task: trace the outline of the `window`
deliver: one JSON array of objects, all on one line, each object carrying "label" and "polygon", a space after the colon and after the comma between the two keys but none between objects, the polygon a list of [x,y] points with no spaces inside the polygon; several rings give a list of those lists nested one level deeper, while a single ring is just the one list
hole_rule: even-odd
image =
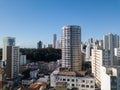
[{"label": "window", "polygon": [[67,81],[70,81],[70,79],[67,79]]},{"label": "window", "polygon": [[71,85],[74,87],[74,84]]},{"label": "window", "polygon": [[63,78],[63,81],[65,81],[67,80]]},{"label": "window", "polygon": [[75,85],[78,86],[78,84]]},{"label": "window", "polygon": [[91,84],[91,88],[94,88],[93,84],[92,86]]},{"label": "window", "polygon": [[86,85],[86,88],[89,88],[89,85]]},{"label": "window", "polygon": [[85,85],[81,85],[81,87],[85,87]]},{"label": "window", "polygon": [[85,80],[82,80],[82,82],[85,82]]},{"label": "window", "polygon": [[72,79],[72,82],[74,82],[74,79]]},{"label": "window", "polygon": [[78,82],[78,79],[76,79],[76,82]]},{"label": "window", "polygon": [[90,81],[90,83],[93,83],[93,81]]}]

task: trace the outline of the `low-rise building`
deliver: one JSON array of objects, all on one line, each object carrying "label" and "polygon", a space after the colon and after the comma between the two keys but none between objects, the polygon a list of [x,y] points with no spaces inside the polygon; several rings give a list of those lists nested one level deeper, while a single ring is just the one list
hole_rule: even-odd
[{"label": "low-rise building", "polygon": [[79,74],[78,76],[76,72],[64,71],[63,72],[59,71],[54,71],[50,76],[50,86],[55,88],[57,83],[60,82],[61,83],[65,83],[66,81],[67,85],[67,88],[70,89],[77,88],[79,90],[95,90],[95,82],[94,77],[90,76],[92,75],[87,75],[83,74],[83,75],[79,73]]}]

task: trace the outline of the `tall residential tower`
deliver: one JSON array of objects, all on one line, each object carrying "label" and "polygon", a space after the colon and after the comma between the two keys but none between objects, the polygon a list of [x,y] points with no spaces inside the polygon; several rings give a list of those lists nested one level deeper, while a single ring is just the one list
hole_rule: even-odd
[{"label": "tall residential tower", "polygon": [[81,52],[81,30],[80,26],[72,25],[68,25],[70,26],[64,26],[62,29],[62,67],[69,68],[71,70],[76,71],[80,71],[82,67]]}]

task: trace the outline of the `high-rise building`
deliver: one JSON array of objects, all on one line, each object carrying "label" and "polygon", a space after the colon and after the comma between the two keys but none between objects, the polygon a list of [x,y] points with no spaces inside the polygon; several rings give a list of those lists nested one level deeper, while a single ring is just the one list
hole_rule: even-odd
[{"label": "high-rise building", "polygon": [[104,36],[103,39],[103,49],[107,49],[111,51],[111,65],[115,65],[114,60],[114,48],[119,48],[119,35],[115,34],[115,35],[110,33],[109,34]]},{"label": "high-rise building", "polygon": [[109,34],[104,36],[103,39],[103,47],[104,49],[108,49],[114,51],[114,48],[118,48],[119,46],[119,35],[115,34],[115,35],[110,33]]},{"label": "high-rise building", "polygon": [[15,38],[13,37],[4,37],[3,40],[3,51],[2,55],[3,53],[2,57],[2,61],[6,61],[7,59],[7,46],[15,46]]},{"label": "high-rise building", "polygon": [[80,26],[72,25],[68,25],[70,26],[64,26],[62,29],[62,67],[69,68],[71,70],[73,70],[77,71],[81,70],[82,66],[81,53],[81,30]]},{"label": "high-rise building", "polygon": [[42,48],[42,41],[39,41],[37,44],[37,48],[40,49]]},{"label": "high-rise building", "polygon": [[17,77],[19,73],[19,47],[15,46],[7,46],[7,54],[6,67],[6,75],[7,79],[12,79]]},{"label": "high-rise building", "polygon": [[111,55],[110,50],[103,49],[102,50],[100,45],[100,47],[96,45],[95,45],[93,50],[92,48],[92,72],[95,78],[96,82],[96,83],[100,88],[101,82],[101,69],[102,65],[110,66],[111,65],[111,61],[110,57]]},{"label": "high-rise building", "polygon": [[57,39],[57,35],[55,33],[53,36],[53,48],[56,48]]}]

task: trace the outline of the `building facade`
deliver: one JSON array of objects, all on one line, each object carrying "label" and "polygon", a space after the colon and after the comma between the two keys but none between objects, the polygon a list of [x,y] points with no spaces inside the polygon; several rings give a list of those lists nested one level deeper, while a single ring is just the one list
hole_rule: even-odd
[{"label": "building facade", "polygon": [[6,75],[7,79],[13,79],[17,77],[19,73],[19,47],[15,46],[7,46],[7,55],[6,68]]},{"label": "building facade", "polygon": [[[74,75],[62,75],[58,73],[57,75],[57,72],[55,72],[51,74],[50,77],[50,86],[52,87],[56,87],[57,83],[67,83],[67,89],[71,89],[70,90],[74,88],[77,88],[77,90],[95,90],[95,82],[94,77],[86,76],[88,77],[83,76],[85,77],[77,77]],[[66,72],[69,73],[71,72]]]},{"label": "building facade", "polygon": [[112,66],[113,67],[108,66],[110,67],[102,66],[101,71],[101,78],[102,76],[101,81],[101,90],[120,90],[120,67],[118,66],[116,67]]},{"label": "building facade", "polygon": [[65,67],[71,69],[69,70],[73,70],[77,71],[81,70],[82,66],[81,53],[81,30],[80,26],[70,25],[72,26],[64,26],[62,29],[62,67]]},{"label": "building facade", "polygon": [[95,46],[93,50],[92,48],[92,72],[95,78],[96,82],[96,83],[100,88],[101,84],[101,66],[103,65],[110,66],[111,64],[111,56],[110,58],[111,55],[110,50],[107,50],[99,48],[99,46]]}]

